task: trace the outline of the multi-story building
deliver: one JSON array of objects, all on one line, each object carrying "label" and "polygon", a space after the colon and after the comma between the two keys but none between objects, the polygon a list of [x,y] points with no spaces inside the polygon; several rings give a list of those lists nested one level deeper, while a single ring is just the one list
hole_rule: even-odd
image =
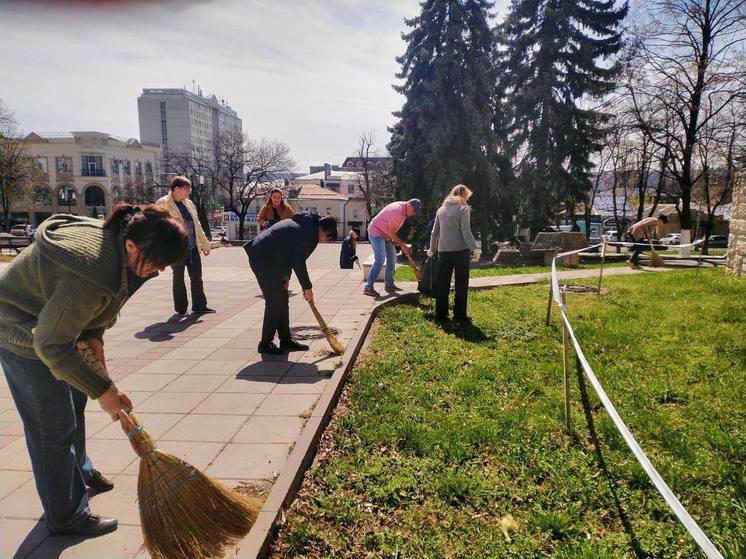
[{"label": "multi-story building", "polygon": [[355,226],[360,228],[362,238],[367,238],[367,228],[370,218],[367,212],[365,198],[360,185],[364,185],[363,178],[360,173],[352,171],[339,171],[328,169],[298,177],[292,183],[296,185],[314,184],[340,195],[347,199],[347,203],[342,224],[345,230]]},{"label": "multi-story building", "polygon": [[389,156],[381,157],[370,157],[364,158],[356,156],[346,157],[341,167],[341,170],[348,171],[354,171],[363,172],[367,163],[368,171],[387,172],[393,168],[393,158]]},{"label": "multi-story building", "polygon": [[136,198],[136,202],[153,200],[141,199],[155,197],[158,193],[160,148],[141,144],[137,139],[119,137],[100,132],[87,131],[81,132],[43,133],[32,132],[25,137],[26,153],[34,159],[40,171],[39,183],[35,186],[29,198],[14,205],[11,216],[12,222],[37,224],[53,214],[60,212],[94,216],[102,216],[109,212],[113,203],[122,200]]},{"label": "multi-story building", "polygon": [[217,140],[221,134],[231,131],[242,131],[242,122],[235,110],[214,95],[207,97],[202,96],[201,90],[195,93],[183,89],[143,88],[143,93],[138,98],[138,113],[141,142],[156,145],[163,148],[164,154],[168,152],[175,153],[188,151],[193,147],[207,148],[211,141]]}]

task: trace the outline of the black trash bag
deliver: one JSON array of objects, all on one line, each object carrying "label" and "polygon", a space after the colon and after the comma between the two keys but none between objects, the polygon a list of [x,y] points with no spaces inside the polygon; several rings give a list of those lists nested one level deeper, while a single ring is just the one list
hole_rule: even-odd
[{"label": "black trash bag", "polygon": [[438,256],[436,254],[431,257],[426,258],[423,264],[421,278],[418,284],[418,291],[424,295],[432,297],[436,295],[437,286],[438,264]]}]

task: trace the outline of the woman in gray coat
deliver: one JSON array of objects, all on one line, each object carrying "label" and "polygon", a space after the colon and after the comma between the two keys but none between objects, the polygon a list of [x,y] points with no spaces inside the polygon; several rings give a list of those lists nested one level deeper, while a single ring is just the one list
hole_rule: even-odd
[{"label": "woman in gray coat", "polygon": [[452,273],[455,269],[455,300],[453,312],[454,322],[469,322],[471,318],[467,317],[467,302],[469,278],[469,268],[470,254],[478,247],[470,228],[471,207],[466,204],[473,193],[467,186],[461,184],[454,186],[437,212],[433,229],[430,239],[429,255],[438,254],[438,267],[436,305],[436,320],[448,320],[448,301]]}]

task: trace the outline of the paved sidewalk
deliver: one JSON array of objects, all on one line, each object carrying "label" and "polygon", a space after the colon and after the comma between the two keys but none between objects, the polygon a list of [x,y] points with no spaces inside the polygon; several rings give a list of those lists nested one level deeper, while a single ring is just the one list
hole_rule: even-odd
[{"label": "paved sidewalk", "polygon": [[[295,279],[291,283],[290,315],[294,336],[310,344],[309,351],[266,359],[256,353],[264,305],[242,248],[220,248],[205,260],[204,278],[209,304],[218,310],[217,314],[177,319],[173,314],[169,271],[145,285],[126,306],[116,326],[104,338],[110,374],[121,388],[129,393],[145,426],[162,447],[233,487],[247,481],[268,486],[276,479],[335,368],[341,363],[340,357],[331,355]],[[118,424],[112,424],[94,401],[89,403],[86,421],[89,454],[97,468],[115,481],[115,490],[92,499],[93,511],[120,519],[120,527],[115,533],[93,540],[49,536],[38,519],[42,511],[36,494],[21,424],[11,400],[4,376],[0,375],[0,557],[114,559],[148,557],[142,546],[136,499],[137,460]],[[358,269],[338,270],[338,245],[320,245],[308,263],[319,310],[346,345],[367,322],[372,308],[381,302],[362,295],[362,272]],[[473,287],[541,282],[548,274],[476,278],[471,283]],[[597,270],[560,273],[567,277],[597,276]],[[605,270],[604,275],[636,273],[629,269],[616,268]],[[358,252],[363,260],[370,252],[369,245],[359,245]]]}]

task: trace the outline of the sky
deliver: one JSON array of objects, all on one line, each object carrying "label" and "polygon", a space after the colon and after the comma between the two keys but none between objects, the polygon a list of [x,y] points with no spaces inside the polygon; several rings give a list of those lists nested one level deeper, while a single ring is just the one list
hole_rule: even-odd
[{"label": "sky", "polygon": [[[94,130],[139,139],[137,99],[143,88],[201,87],[203,94],[223,97],[242,119],[244,130],[252,139],[273,138],[288,144],[298,172],[308,172],[308,166],[324,163],[339,164],[355,150],[361,132],[371,130],[382,156],[389,138],[387,128],[394,122],[393,112],[402,106],[403,98],[392,89],[399,66],[394,59],[406,50],[400,34],[406,29],[403,19],[419,14],[419,0],[161,0],[118,1],[6,0],[0,2],[0,35],[4,37],[0,63],[0,97],[13,112],[23,132],[38,132]],[[508,0],[496,1],[496,14],[503,17]]]}]

